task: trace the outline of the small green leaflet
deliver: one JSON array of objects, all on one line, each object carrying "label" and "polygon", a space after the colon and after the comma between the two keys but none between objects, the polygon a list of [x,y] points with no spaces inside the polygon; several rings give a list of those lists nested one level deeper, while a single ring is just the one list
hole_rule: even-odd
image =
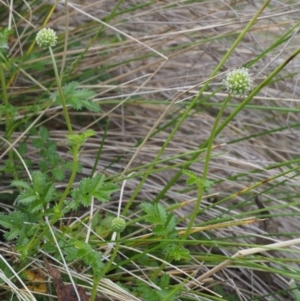
[{"label": "small green leaflet", "polygon": [[191,185],[195,184],[199,189],[203,189],[206,192],[208,192],[213,184],[214,182],[209,180],[200,178],[193,172],[189,170],[183,169],[182,168],[182,172],[186,175],[188,176],[187,182],[186,180],[187,185]]}]

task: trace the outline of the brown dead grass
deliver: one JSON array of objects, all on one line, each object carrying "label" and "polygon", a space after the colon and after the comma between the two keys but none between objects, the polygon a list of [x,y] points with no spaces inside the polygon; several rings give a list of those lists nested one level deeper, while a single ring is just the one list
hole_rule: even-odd
[{"label": "brown dead grass", "polygon": [[[151,5],[115,17],[87,53],[74,73],[79,73],[90,68],[99,68],[101,73],[105,65],[110,78],[91,86],[97,93],[97,101],[104,103],[101,114],[87,114],[84,125],[74,124],[74,129],[80,131],[84,127],[93,127],[97,132],[96,138],[89,139],[81,155],[84,175],[90,175],[96,154],[104,134],[104,126],[100,121],[111,122],[97,169],[111,176],[122,172],[137,149],[136,144],[147,135],[170,102],[180,93],[207,79],[226,51],[259,7],[263,1],[232,1],[228,3],[217,0],[185,4],[181,1],[154,1]],[[287,184],[275,192],[266,190],[272,184],[265,184],[251,189],[251,194],[234,195],[254,184],[269,178],[285,170],[287,166],[269,169],[270,165],[297,158],[300,146],[298,128],[289,128],[266,135],[254,137],[258,133],[298,123],[298,113],[246,108],[235,119],[215,140],[216,147],[211,160],[209,178],[218,182],[211,191],[221,199],[233,195],[228,201],[217,205],[198,218],[199,223],[219,216],[221,211],[228,216],[242,212],[253,211],[258,209],[251,195],[261,194],[260,198],[272,215],[294,212],[295,216],[275,217],[268,221],[275,233],[299,233],[299,209],[298,202],[299,178],[296,174],[286,176]],[[299,5],[293,1],[274,2],[268,8],[225,64],[226,69],[231,69],[255,58],[299,20]],[[208,138],[218,110],[217,103],[223,100],[224,93],[220,92],[210,99],[215,105],[195,108],[190,114],[161,157],[166,158],[196,150],[199,145]],[[263,294],[287,287],[287,279],[274,273],[268,281],[262,275],[249,270],[235,268],[224,270],[214,276],[230,292],[237,294],[241,300],[248,299],[251,294]],[[116,1],[76,1],[78,6],[69,0],[70,38],[74,35],[82,44],[75,50],[67,51],[66,66],[72,61],[71,56],[83,51],[83,45],[87,45],[94,32],[89,31],[89,22],[94,21],[103,24],[102,20],[112,9]],[[292,78],[280,80],[262,91],[250,104],[260,107],[296,108],[299,94],[296,75]],[[297,47],[297,34],[274,50],[270,52],[250,70],[258,83]],[[175,167],[149,176],[135,202],[154,199],[179,168]],[[131,167],[135,168],[151,162],[172,130],[172,125],[157,133],[144,145]],[[255,236],[267,236],[261,222],[247,226],[219,229],[211,232],[218,237],[234,237],[240,235],[250,235],[250,238],[242,238],[238,241],[256,243]],[[66,158],[70,155],[65,152],[65,132],[61,111],[57,109],[45,113],[46,118],[43,122],[52,129],[51,136],[62,148],[61,155]],[[184,176],[166,194],[165,201],[181,202],[195,198],[197,191],[181,192],[186,186]],[[179,117],[192,97],[197,94],[198,87],[183,95],[160,124]],[[48,25],[64,32],[65,26],[65,9],[60,3],[56,12]],[[139,177],[128,180],[123,198],[125,204],[140,181]],[[282,73],[286,74],[299,71],[299,58],[295,58]],[[181,165],[188,159],[188,155],[156,166]],[[200,175],[203,168],[203,154],[191,168]],[[231,256],[236,250],[214,248],[205,250]],[[139,2],[131,0],[123,2],[119,10],[129,8]],[[190,205],[177,211],[178,216],[184,216],[194,208]],[[210,92],[220,85],[222,77],[214,79],[210,87]],[[210,268],[198,262],[198,275]],[[29,157],[34,160],[39,154],[32,148]],[[204,198],[202,207],[211,205],[211,199]],[[30,87],[30,80],[25,76],[18,83],[23,86],[26,80]],[[275,241],[286,238],[281,235],[268,238]],[[63,58],[62,48],[56,55],[59,60]],[[282,253],[278,256],[300,256],[290,253]],[[119,43],[110,44],[112,38],[119,39]],[[226,117],[231,111],[230,106],[225,113]],[[232,99],[231,104],[236,104],[240,101]],[[234,178],[244,172],[244,177]],[[254,169],[260,172],[248,173]],[[241,139],[251,135],[251,139]],[[20,134],[15,133],[14,140]],[[108,166],[119,157],[118,161]],[[88,83],[81,84],[88,87]]]}]

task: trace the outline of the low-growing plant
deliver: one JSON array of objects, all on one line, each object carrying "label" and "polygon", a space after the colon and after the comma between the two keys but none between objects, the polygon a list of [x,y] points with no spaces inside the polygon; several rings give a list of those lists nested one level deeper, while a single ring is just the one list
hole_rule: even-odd
[{"label": "low-growing plant", "polygon": [[[70,121],[67,106],[71,106],[77,110],[84,108],[95,112],[99,111],[99,106],[88,99],[94,95],[92,91],[85,89],[78,89],[76,83],[72,82],[63,87],[61,85],[62,79],[58,73],[55,59],[52,49],[56,44],[57,39],[56,34],[52,29],[44,28],[38,32],[36,39],[38,45],[49,50],[51,56],[58,90],[50,95],[51,105],[62,105],[65,119],[69,133],[66,137],[69,150],[72,157],[72,162],[66,162],[60,158],[57,152],[57,144],[50,139],[49,131],[45,127],[40,127],[37,138],[32,141],[33,146],[39,150],[40,159],[39,166],[40,171],[29,171],[24,163],[29,181],[14,179],[11,184],[20,191],[15,204],[15,210],[7,214],[0,214],[0,225],[5,229],[4,238],[8,241],[15,240],[15,251],[19,253],[21,268],[25,266],[30,258],[38,256],[40,249],[57,259],[64,260],[60,257],[65,257],[67,263],[74,261],[82,260],[86,267],[92,269],[94,284],[91,300],[95,299],[97,286],[103,274],[104,265],[102,261],[102,253],[93,249],[86,236],[73,237],[63,230],[59,232],[55,231],[53,226],[69,215],[71,211],[76,212],[82,207],[90,207],[94,200],[108,203],[111,194],[119,190],[118,184],[107,180],[104,174],[98,173],[91,177],[82,178],[78,185],[74,185],[79,168],[79,160],[80,152],[86,140],[95,135],[94,131],[89,129],[79,134],[74,134]],[[1,52],[3,61],[9,65],[9,59],[4,55],[7,41],[10,31],[2,29],[1,44]],[[56,187],[58,181],[65,179],[66,167],[71,168],[68,183],[63,190]],[[10,126],[9,121],[15,118],[9,115],[15,112],[7,109],[10,104],[6,103],[4,110],[6,112],[7,130]],[[6,85],[3,75],[3,67],[0,71],[2,86]],[[6,161],[11,163],[7,166],[13,167],[13,155]],[[81,223],[80,231],[89,231]],[[4,172],[8,173],[11,169],[6,168]]]},{"label": "low-growing plant", "polygon": [[[0,30],[1,130],[4,134],[0,141],[2,149],[0,169],[2,181],[0,224],[3,242],[3,252],[0,256],[0,295],[5,300],[49,300],[45,295],[54,288],[59,301],[68,293],[71,301],[98,300],[97,294],[105,300],[165,301],[190,300],[299,300],[299,249],[286,249],[299,243],[299,233],[274,230],[272,220],[279,217],[281,225],[289,219],[299,216],[298,169],[297,149],[278,147],[277,135],[288,140],[300,122],[279,124],[291,113],[300,113],[299,109],[277,104],[283,100],[276,97],[282,87],[292,94],[283,99],[289,102],[296,94],[296,71],[281,72],[291,62],[295,63],[300,50],[292,48],[299,24],[286,16],[295,4],[288,0],[283,11],[278,2],[264,1],[232,2],[224,7],[224,1],[172,1],[167,4],[163,1],[80,1],[76,5],[71,1],[32,1],[28,2],[15,0],[12,6],[0,6],[0,15],[6,24]],[[274,136],[276,141],[270,146],[262,140]],[[115,195],[119,189],[119,183],[123,183],[118,202]],[[48,288],[46,274],[52,282]],[[58,31],[48,28],[51,23]],[[266,20],[273,22],[258,25]]]}]

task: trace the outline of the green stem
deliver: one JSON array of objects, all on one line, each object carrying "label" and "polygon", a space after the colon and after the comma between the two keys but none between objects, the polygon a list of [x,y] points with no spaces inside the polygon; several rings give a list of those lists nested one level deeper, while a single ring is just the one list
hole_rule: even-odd
[{"label": "green stem", "polygon": [[[5,110],[5,124],[6,124],[5,128],[6,134],[6,138],[8,142],[11,142],[11,133],[10,135],[12,121],[13,117],[10,110],[9,104],[8,97],[6,82],[4,74],[4,72],[2,64],[0,62],[0,78],[1,84],[3,101],[5,106],[4,112]],[[12,173],[15,180],[18,179],[17,173],[15,168],[14,165],[13,151],[10,147],[10,149],[8,153],[9,158],[10,166],[12,169]]]},{"label": "green stem", "polygon": [[156,269],[154,274],[151,276],[151,280],[154,281],[156,281],[158,277],[162,272],[166,266],[166,263],[162,263],[159,268]]},{"label": "green stem", "polygon": [[73,146],[72,152],[73,158],[73,164],[71,176],[70,178],[67,186],[59,201],[58,206],[59,211],[61,211],[61,210],[63,203],[67,196],[73,184],[77,173],[78,165],[79,150],[79,146]]},{"label": "green stem", "polygon": [[[68,195],[71,189],[76,177],[78,167],[79,147],[78,145],[73,145],[72,148],[73,162],[73,166],[71,175],[67,186],[60,199],[53,215],[50,221],[51,226],[55,224],[59,219],[61,215],[61,211],[64,201]],[[73,134],[73,132],[66,105],[61,85],[61,81],[59,76],[57,67],[54,55],[51,46],[49,48],[50,55],[52,59],[58,90],[62,105],[63,109],[64,115],[68,129],[69,135]],[[45,228],[38,237],[34,236],[29,243],[27,248],[27,252],[34,248],[43,238],[47,234],[49,230],[48,228]]]},{"label": "green stem", "polygon": [[97,288],[100,280],[101,278],[97,276],[94,275],[93,281],[93,285],[90,298],[90,301],[94,301],[96,297],[97,292]]},{"label": "green stem", "polygon": [[52,61],[56,79],[57,85],[58,90],[59,94],[63,109],[64,116],[66,121],[67,127],[70,135],[74,133],[73,132],[71,124],[68,113],[66,104],[62,89],[61,85],[61,81],[59,76],[57,67],[54,55],[51,47],[49,47],[49,50]]},{"label": "green stem", "polygon": [[99,282],[107,272],[111,266],[117,254],[119,247],[120,233],[117,233],[117,241],[112,255],[109,261],[101,272],[101,274],[96,276],[94,272],[93,286],[91,294],[90,301],[94,301],[96,296],[97,290],[97,289]]},{"label": "green stem", "polygon": [[115,246],[114,251],[109,261],[106,265],[104,269],[103,269],[101,274],[100,279],[106,274],[115,258],[119,249],[120,242],[119,244],[120,238],[120,233],[117,233],[117,241]]},{"label": "green stem", "polygon": [[[7,108],[5,108],[6,126],[6,132],[10,131],[9,130],[10,124],[11,119],[10,121],[9,107],[8,96],[7,91],[5,78],[2,64],[0,64],[0,78],[2,91],[2,95],[5,107]],[[7,137],[8,139],[10,138],[8,137]]]},{"label": "green stem", "polygon": [[[228,96],[225,100],[219,112],[215,121],[212,129],[211,134],[208,140],[205,163],[202,177],[203,183],[205,182],[208,174],[211,153],[214,139],[216,135],[218,125],[221,118],[230,98],[230,96]],[[184,240],[187,238],[193,225],[197,215],[198,214],[202,199],[204,190],[200,185],[199,189],[196,203],[195,208],[193,211],[186,231],[182,238]]]},{"label": "green stem", "polygon": [[[219,71],[224,64],[227,59],[232,53],[235,49],[238,44],[246,34],[262,12],[271,0],[266,0],[265,2],[255,15],[250,21],[233,44],[213,71],[210,77],[214,77]],[[200,90],[197,96],[195,97],[190,105],[184,113],[172,131],[171,136],[175,135],[176,132],[179,127],[186,118],[191,110],[194,108],[200,98],[210,82],[211,81],[207,81]],[[177,181],[181,175],[183,171],[179,171],[166,185],[158,194],[154,200],[155,202],[162,198],[165,194],[173,185]],[[184,168],[188,168],[191,161],[196,159],[197,156],[194,155],[189,162]],[[200,150],[208,145],[208,140],[205,143],[199,146]],[[216,135],[220,132],[217,129]]]},{"label": "green stem", "polygon": [[[67,186],[59,201],[58,206],[57,206],[54,214],[50,221],[50,225],[52,226],[59,220],[61,212],[61,209],[66,198],[70,190],[71,189],[77,173],[78,163],[78,158],[79,154],[78,153],[78,148],[80,147],[76,146],[78,147],[73,147],[73,166],[72,173]],[[27,250],[28,252],[32,249],[42,240],[44,236],[48,233],[49,229],[46,227],[40,234],[36,239],[35,235],[28,244]]]}]

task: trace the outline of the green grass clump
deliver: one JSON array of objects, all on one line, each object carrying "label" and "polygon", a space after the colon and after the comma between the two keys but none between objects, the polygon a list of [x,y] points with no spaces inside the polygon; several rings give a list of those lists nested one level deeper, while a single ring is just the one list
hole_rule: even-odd
[{"label": "green grass clump", "polygon": [[44,257],[59,272],[65,285],[71,284],[76,291],[83,289],[91,300],[141,300],[145,301],[206,300],[299,300],[299,196],[298,87],[298,55],[300,50],[297,40],[299,22],[293,13],[298,4],[288,0],[284,5],[270,1],[236,2],[224,5],[224,1],[152,1],[140,3],[121,1],[81,1],[51,4],[47,1],[14,1],[11,8],[3,5],[0,9],[0,63],[1,101],[0,105],[1,159],[0,229],[2,234],[2,251],[0,257],[1,299],[6,300],[48,300],[50,295],[60,294],[55,290],[57,281],[45,266]]}]

